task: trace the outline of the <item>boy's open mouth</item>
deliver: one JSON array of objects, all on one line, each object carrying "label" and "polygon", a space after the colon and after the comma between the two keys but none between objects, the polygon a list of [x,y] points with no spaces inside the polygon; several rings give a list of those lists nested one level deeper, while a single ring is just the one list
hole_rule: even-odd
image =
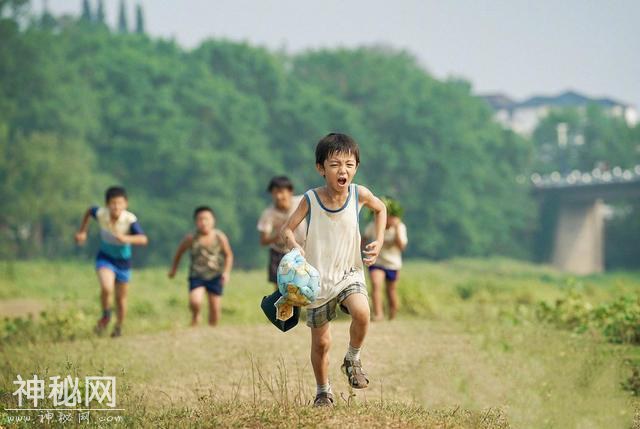
[{"label": "boy's open mouth", "polygon": [[338,178],[338,184],[344,186],[347,182],[347,178]]}]

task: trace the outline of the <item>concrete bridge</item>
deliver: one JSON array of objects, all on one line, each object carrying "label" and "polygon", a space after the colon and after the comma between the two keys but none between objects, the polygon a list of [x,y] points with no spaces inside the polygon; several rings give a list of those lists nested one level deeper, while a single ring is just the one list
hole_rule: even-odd
[{"label": "concrete bridge", "polygon": [[578,274],[589,274],[604,271],[604,226],[605,202],[640,197],[640,165],[636,165],[634,169],[623,169],[618,167],[605,171],[598,169],[588,172],[574,171],[566,175],[555,172],[548,175],[532,174],[530,178],[534,188],[534,193],[543,201],[553,199],[558,205],[553,237],[553,243],[550,258],[553,265],[562,270]]}]

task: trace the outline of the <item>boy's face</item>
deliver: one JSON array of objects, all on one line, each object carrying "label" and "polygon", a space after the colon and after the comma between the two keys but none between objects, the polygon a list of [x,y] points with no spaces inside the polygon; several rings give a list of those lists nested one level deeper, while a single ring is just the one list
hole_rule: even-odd
[{"label": "boy's face", "polygon": [[128,206],[128,202],[126,198],[122,196],[111,197],[107,202],[107,207],[110,213],[111,219],[118,219],[124,210],[126,210]]},{"label": "boy's face", "polygon": [[396,216],[387,216],[386,228],[388,229],[389,228],[393,226],[394,226],[400,222],[400,218]]},{"label": "boy's face", "polygon": [[332,154],[324,161],[323,165],[317,164],[316,166],[320,174],[324,176],[327,184],[331,188],[339,192],[347,190],[353,179],[357,171],[358,166],[354,154],[346,152],[337,152]]},{"label": "boy's face", "polygon": [[196,216],[195,221],[196,227],[200,233],[208,233],[214,228],[215,224],[215,219],[212,213],[208,211],[200,211]]},{"label": "boy's face", "polygon": [[273,188],[271,192],[272,199],[274,206],[278,209],[283,210],[287,210],[290,208],[292,199],[293,192],[287,188]]}]

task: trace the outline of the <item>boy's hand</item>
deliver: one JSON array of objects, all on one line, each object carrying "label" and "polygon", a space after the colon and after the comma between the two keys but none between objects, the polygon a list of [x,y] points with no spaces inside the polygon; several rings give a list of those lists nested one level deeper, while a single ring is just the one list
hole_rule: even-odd
[{"label": "boy's hand", "polygon": [[221,276],[221,281],[223,285],[227,283],[230,279],[230,272],[223,272]]},{"label": "boy's hand", "polygon": [[290,250],[298,249],[301,255],[301,256],[305,257],[305,253],[303,248],[298,244],[296,243]]},{"label": "boy's hand", "polygon": [[374,264],[376,260],[382,246],[381,242],[376,240],[366,245],[363,253],[367,256],[362,261],[368,266]]},{"label": "boy's hand", "polygon": [[83,245],[85,242],[87,238],[87,233],[83,231],[78,231],[75,235],[75,240],[78,245]]}]

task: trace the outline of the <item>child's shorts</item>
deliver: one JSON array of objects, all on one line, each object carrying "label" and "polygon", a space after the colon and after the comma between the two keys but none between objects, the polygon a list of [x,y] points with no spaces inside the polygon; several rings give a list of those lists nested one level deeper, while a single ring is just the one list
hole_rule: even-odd
[{"label": "child's shorts", "polygon": [[350,295],[356,293],[360,293],[364,295],[368,298],[367,288],[363,283],[357,282],[344,288],[337,296],[320,307],[314,308],[307,308],[307,326],[314,328],[320,327],[337,317],[336,310],[336,306],[339,305],[341,310],[348,315],[348,309],[342,305],[343,301]]},{"label": "child's shorts", "polygon": [[398,270],[396,270],[388,269],[378,265],[372,265],[368,268],[370,272],[374,270],[382,270],[385,274],[385,279],[388,281],[395,281],[397,278],[398,274]]},{"label": "child's shorts", "polygon": [[223,294],[222,276],[218,275],[212,279],[208,280],[197,278],[189,277],[189,292],[199,287],[205,287],[208,293],[211,293],[215,295],[222,296]]},{"label": "child's shorts", "polygon": [[117,266],[110,261],[104,258],[98,257],[96,261],[95,267],[96,271],[102,268],[106,268],[115,273],[115,278],[116,282],[121,283],[129,283],[131,276],[131,268],[122,268]]}]

